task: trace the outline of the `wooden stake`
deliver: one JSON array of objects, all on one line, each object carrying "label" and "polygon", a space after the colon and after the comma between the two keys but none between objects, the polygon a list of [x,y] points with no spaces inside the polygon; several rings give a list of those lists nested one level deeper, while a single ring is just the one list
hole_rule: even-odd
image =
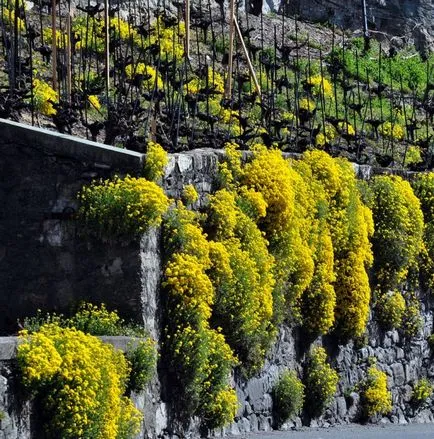
[{"label": "wooden stake", "polygon": [[235,0],[230,0],[229,26],[229,49],[228,70],[228,74],[226,86],[225,95],[226,99],[230,99],[232,92],[232,80],[233,66],[234,32],[235,4]]},{"label": "wooden stake", "polygon": [[185,0],[185,30],[186,34],[185,47],[185,53],[187,58],[189,59],[190,57],[190,6],[190,0]]},{"label": "wooden stake", "polygon": [[56,17],[56,0],[52,0],[51,6],[52,8],[52,82],[54,91],[57,91],[57,40]]},{"label": "wooden stake", "polygon": [[72,19],[71,14],[71,10],[69,10],[67,15],[66,28],[67,35],[66,39],[66,43],[67,71],[67,98],[69,103],[71,103],[72,83],[72,72],[71,39],[71,23]]},{"label": "wooden stake", "polygon": [[109,28],[110,28],[109,15],[109,0],[105,0],[104,4],[105,4],[104,16],[105,28],[105,77],[106,87],[107,109],[108,107],[109,99],[110,77],[110,49],[109,45],[110,41]]},{"label": "wooden stake", "polygon": [[245,45],[241,31],[238,24],[235,16],[233,16],[233,20],[242,48],[247,61],[248,67],[251,75],[253,79],[256,90],[260,98],[261,98],[261,91],[259,83],[248,53],[247,47]]}]

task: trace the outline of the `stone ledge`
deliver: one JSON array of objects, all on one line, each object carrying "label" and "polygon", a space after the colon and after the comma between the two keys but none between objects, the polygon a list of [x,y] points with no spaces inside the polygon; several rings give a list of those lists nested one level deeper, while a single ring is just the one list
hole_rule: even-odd
[{"label": "stone ledge", "polygon": [[[10,336],[12,337],[0,337],[0,361],[4,361],[11,360],[16,358],[17,351],[17,347],[20,342],[19,337]],[[103,342],[108,343],[112,345],[117,349],[121,350],[125,352],[129,346],[135,347],[140,339],[136,337],[124,336],[101,336],[100,338]]]},{"label": "stone ledge", "polygon": [[115,168],[120,168],[133,171],[138,171],[142,169],[145,155],[140,153],[111,146],[64,134],[3,119],[0,119],[0,131],[2,134],[2,141],[5,141],[29,146],[34,145],[44,150],[45,152],[68,157],[75,159],[93,163],[97,166],[105,166]]}]

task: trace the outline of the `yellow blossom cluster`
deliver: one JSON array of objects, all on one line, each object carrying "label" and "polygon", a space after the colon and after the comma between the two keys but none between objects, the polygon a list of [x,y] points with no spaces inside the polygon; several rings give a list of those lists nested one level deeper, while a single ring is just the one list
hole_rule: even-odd
[{"label": "yellow blossom cluster", "polygon": [[375,233],[373,239],[375,258],[375,263],[374,267],[378,284],[382,290],[397,288],[400,282],[405,281],[410,270],[417,270],[419,256],[424,249],[423,235],[424,231],[424,220],[420,202],[414,193],[409,183],[398,176],[380,176],[375,178],[371,185],[374,196],[373,212],[375,225]]},{"label": "yellow blossom cluster", "polygon": [[125,73],[128,79],[132,79],[136,77],[136,75],[141,75],[143,79],[141,83],[145,90],[151,91],[155,89],[163,89],[163,81],[159,73],[155,69],[154,67],[141,63],[137,64],[128,64],[125,68]]},{"label": "yellow blossom cluster", "polygon": [[391,122],[389,121],[385,121],[379,128],[379,133],[383,136],[392,139],[400,141],[404,139],[404,129],[400,124]]},{"label": "yellow blossom cluster", "polygon": [[35,109],[45,116],[54,116],[57,112],[53,105],[59,102],[59,97],[57,92],[49,85],[45,81],[35,78],[33,81],[33,97]]},{"label": "yellow blossom cluster", "polygon": [[[92,437],[96,439],[112,439],[132,437],[140,431],[141,415],[128,398],[124,398],[125,386],[129,371],[129,366],[122,353],[103,343],[97,338],[72,328],[62,328],[57,324],[48,324],[41,327],[38,332],[31,334],[22,331],[21,337],[23,341],[18,348],[17,358],[21,371],[24,385],[40,396],[46,413],[50,419],[47,428],[51,433],[66,439],[75,439],[79,437]],[[129,436],[120,436],[121,432],[129,433]]]},{"label": "yellow blossom cluster", "polygon": [[144,168],[144,173],[147,179],[154,181],[158,181],[162,176],[163,178],[165,168],[169,160],[168,155],[161,145],[155,142],[149,142],[147,146],[147,151],[145,163]]},{"label": "yellow blossom cluster", "polygon": [[[274,335],[272,318],[273,314],[273,292],[275,281],[273,273],[274,259],[268,251],[268,243],[255,222],[248,214],[252,212],[251,199],[260,203],[261,216],[265,216],[266,204],[260,194],[243,186],[238,192],[222,189],[209,197],[208,222],[214,240],[210,242],[210,253],[212,265],[209,275],[213,282],[216,293],[214,310],[215,318],[221,327],[229,343],[234,349],[242,363],[244,370],[248,373],[254,372],[262,366],[265,353]],[[244,193],[248,195],[248,199],[243,198]],[[241,209],[247,208],[247,213]]]},{"label": "yellow blossom cluster", "polygon": [[183,189],[182,196],[183,201],[188,205],[192,204],[198,201],[199,197],[199,196],[194,186],[195,185],[190,184],[186,185]]},{"label": "yellow blossom cluster", "polygon": [[172,253],[166,265],[164,275],[164,286],[168,293],[168,325],[166,329],[167,339],[166,345],[170,355],[169,360],[174,370],[176,383],[182,388],[182,392],[185,396],[179,408],[181,412],[200,416],[207,427],[212,428],[220,427],[232,421],[237,409],[237,400],[235,392],[229,385],[229,374],[237,361],[220,329],[211,326],[212,307],[216,299],[213,285],[207,272],[211,268],[210,245],[198,222],[198,216],[184,207],[180,201],[167,215],[165,226],[167,247]]},{"label": "yellow blossom cluster", "polygon": [[101,238],[110,238],[123,236],[130,237],[144,232],[150,227],[159,225],[169,205],[169,201],[163,190],[153,182],[148,181],[143,178],[136,178],[127,176],[123,178],[117,177],[113,179],[95,181],[88,186],[84,186],[79,193],[78,197],[81,203],[79,211],[79,216],[86,226],[89,232]]},{"label": "yellow blossom cluster", "polygon": [[306,389],[306,406],[311,415],[317,416],[323,413],[332,400],[336,390],[339,378],[337,372],[328,364],[326,351],[321,347],[316,346],[312,350],[308,359],[308,364],[305,381]]},{"label": "yellow blossom cluster", "polygon": [[389,413],[392,409],[392,397],[391,393],[387,388],[387,376],[385,372],[381,371],[375,366],[371,366],[368,370],[366,379],[364,383],[362,383],[362,401],[365,414],[370,417],[379,414],[383,415]]},{"label": "yellow blossom cluster", "polygon": [[331,84],[329,80],[320,74],[316,75],[311,76],[307,79],[307,83],[312,87],[312,93],[317,96],[323,95],[326,98],[333,98],[333,89]]},{"label": "yellow blossom cluster", "polygon": [[403,296],[400,292],[395,290],[384,293],[379,292],[379,297],[377,300],[376,306],[377,316],[379,320],[383,327],[387,329],[398,328],[401,326],[404,313],[406,308],[406,304],[405,300]]}]

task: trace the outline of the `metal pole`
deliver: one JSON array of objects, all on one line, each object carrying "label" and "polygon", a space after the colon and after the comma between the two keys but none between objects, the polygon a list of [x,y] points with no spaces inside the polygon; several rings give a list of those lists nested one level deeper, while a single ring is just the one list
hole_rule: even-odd
[{"label": "metal pole", "polygon": [[225,93],[225,98],[230,99],[232,92],[232,83],[233,63],[234,35],[235,25],[234,21],[235,13],[235,0],[230,0],[229,26],[229,49],[228,70],[228,74]]}]

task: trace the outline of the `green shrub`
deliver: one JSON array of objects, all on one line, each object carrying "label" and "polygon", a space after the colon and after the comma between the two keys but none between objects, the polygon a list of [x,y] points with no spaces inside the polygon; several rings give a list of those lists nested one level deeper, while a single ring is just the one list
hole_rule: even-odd
[{"label": "green shrub", "polygon": [[433,391],[433,386],[430,381],[426,378],[424,378],[420,380],[414,385],[412,396],[412,400],[417,404],[422,404],[432,395]]},{"label": "green shrub", "polygon": [[128,389],[137,392],[144,390],[144,389],[154,374],[157,362],[157,354],[155,341],[150,338],[140,341],[134,349],[127,349],[126,357],[131,365],[131,371],[129,376]]},{"label": "green shrub", "polygon": [[420,304],[417,298],[414,293],[408,293],[406,299],[406,308],[403,317],[402,326],[402,330],[405,335],[406,336],[411,338],[417,336],[423,325],[423,322],[420,311]]},{"label": "green shrub", "polygon": [[376,303],[377,316],[380,323],[385,329],[400,328],[402,323],[403,317],[406,310],[406,306],[405,299],[399,291],[394,291],[387,293],[381,294]]},{"label": "green shrub", "polygon": [[313,416],[317,416],[321,415],[333,399],[339,379],[337,372],[327,363],[327,354],[323,347],[314,347],[308,359],[305,382],[306,388],[306,410]]},{"label": "green shrub", "polygon": [[389,413],[392,409],[392,398],[391,393],[387,388],[387,375],[382,371],[378,370],[376,366],[371,366],[368,370],[366,380],[361,383],[361,395],[364,414],[369,417],[379,414],[383,415]]},{"label": "green shrub", "polygon": [[97,305],[85,302],[80,305],[76,313],[71,318],[66,318],[63,314],[49,313],[45,313],[40,310],[37,311],[37,315],[33,317],[26,317],[23,322],[23,328],[30,332],[36,332],[44,325],[52,323],[62,327],[67,327],[74,328],[86,333],[97,336],[124,336],[145,337],[147,334],[143,327],[133,323],[128,323],[118,315],[117,311],[110,311],[106,308],[105,304]]},{"label": "green shrub", "polygon": [[81,203],[78,213],[80,219],[90,234],[103,239],[112,239],[121,237],[130,238],[142,234],[150,227],[160,225],[163,215],[168,209],[169,201],[163,190],[153,182],[148,181],[143,178],[134,178],[128,176],[122,179],[118,176],[111,180],[101,180],[92,182],[90,186],[84,186],[78,196]]},{"label": "green shrub", "polygon": [[302,409],[304,401],[304,386],[300,379],[298,379],[294,371],[285,370],[282,374],[273,389],[272,396],[273,394],[273,408],[276,415],[278,424],[280,425],[293,416],[299,415]]}]

